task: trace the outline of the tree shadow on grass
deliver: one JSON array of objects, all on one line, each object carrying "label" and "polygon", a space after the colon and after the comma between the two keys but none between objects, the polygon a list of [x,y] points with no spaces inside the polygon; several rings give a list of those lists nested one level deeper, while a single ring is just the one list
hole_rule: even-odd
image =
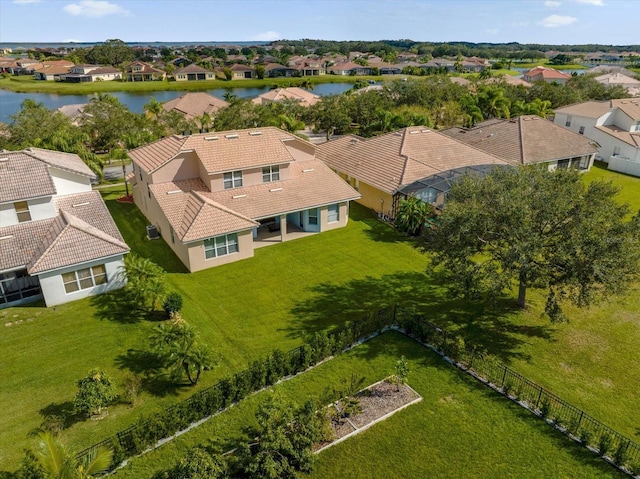
[{"label": "tree shadow on grass", "polygon": [[126,353],[118,355],[115,359],[115,366],[121,369],[126,369],[135,374],[143,377],[142,385],[143,389],[150,394],[157,397],[176,396],[187,385],[174,383],[163,371],[162,362],[158,355],[149,351],[133,349],[129,349]]},{"label": "tree shadow on grass", "polygon": [[136,323],[142,321],[160,321],[166,319],[165,315],[163,311],[149,311],[132,301],[124,290],[117,290],[94,296],[91,299],[91,304],[96,308],[96,316],[100,319],[123,323]]},{"label": "tree shadow on grass", "polygon": [[392,243],[416,243],[415,239],[398,232],[392,225],[382,221],[370,210],[363,206],[351,204],[350,219],[366,224],[367,228],[363,232],[374,241]]},{"label": "tree shadow on grass", "polygon": [[[86,414],[80,413],[77,412],[74,407],[73,401],[66,401],[59,403],[51,403],[38,411],[43,419],[54,416],[60,419],[62,428],[67,429],[77,423],[84,421],[87,417]],[[42,430],[39,428],[31,432],[34,434],[36,434]]]},{"label": "tree shadow on grass", "polygon": [[529,325],[525,326],[514,324],[512,319],[519,310],[513,298],[494,298],[490,301],[469,301],[451,297],[446,288],[433,282],[425,273],[408,272],[385,275],[379,278],[369,277],[353,280],[345,284],[320,284],[312,288],[313,296],[297,304],[291,311],[296,320],[289,327],[290,337],[299,338],[318,331],[337,328],[349,321],[355,321],[373,312],[396,305],[412,311],[454,334],[459,335],[470,345],[480,350],[486,350],[506,362],[512,359],[529,359],[528,355],[519,350],[531,337],[552,340],[552,329],[548,326]]}]

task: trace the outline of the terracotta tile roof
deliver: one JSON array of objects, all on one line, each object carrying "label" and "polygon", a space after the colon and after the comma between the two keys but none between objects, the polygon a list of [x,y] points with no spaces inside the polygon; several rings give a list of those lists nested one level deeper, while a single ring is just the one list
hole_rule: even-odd
[{"label": "terracotta tile roof", "polygon": [[610,110],[610,101],[588,101],[555,109],[555,113],[568,113],[566,114],[581,116],[589,118],[599,118]]},{"label": "terracotta tile roof", "polygon": [[114,67],[110,66],[102,66],[104,67],[99,67],[87,73],[89,75],[95,75],[115,73],[120,73],[120,70]]},{"label": "terracotta tile roof", "polygon": [[524,73],[522,77],[529,78],[534,78],[539,77],[543,79],[570,79],[571,75],[559,71],[555,69],[541,66],[537,66]]},{"label": "terracotta tile roof", "polygon": [[[166,73],[162,70],[158,69],[154,67],[150,64],[145,62],[138,61],[134,61],[124,67],[125,72],[129,73],[138,74],[159,74],[163,75]],[[133,66],[141,66],[142,68],[141,70],[133,71]]]},{"label": "terracotta tile roof", "polygon": [[257,129],[238,130],[192,135],[185,138],[181,149],[188,150],[194,150],[208,173],[213,173],[245,169],[251,167],[288,163],[296,159],[287,142],[291,141],[295,144],[301,142],[306,143],[294,135],[274,127],[265,127]]},{"label": "terracotta tile roof", "polygon": [[640,148],[640,132],[631,133],[627,131],[613,125],[604,125],[602,126],[596,126],[596,130],[597,129],[614,137],[636,148]]},{"label": "terracotta tile roof", "polygon": [[441,132],[452,138],[513,163],[526,164],[539,163],[585,155],[595,154],[597,150],[591,139],[539,117],[534,115],[525,115],[510,120],[500,119],[492,119],[478,124],[472,128],[451,128]]},{"label": "terracotta tile roof", "polygon": [[490,164],[506,164],[504,160],[471,147],[447,136],[420,126],[416,126],[368,139],[364,139],[353,136],[347,136],[318,145],[316,150],[317,156],[331,168],[349,175],[378,189],[392,194],[401,186],[442,171],[468,166]]},{"label": "terracotta tile roof", "polygon": [[42,220],[22,223],[6,227],[0,227],[0,271],[8,270],[26,266],[34,255],[47,232],[56,218],[50,218]]},{"label": "terracotta tile roof", "polygon": [[310,92],[302,88],[296,87],[290,87],[286,88],[276,88],[260,95],[252,101],[257,104],[262,104],[266,102],[276,102],[286,100],[293,100],[304,106],[312,106],[321,100],[321,97]]},{"label": "terracotta tile roof", "polygon": [[518,86],[520,85],[528,88],[533,86],[532,84],[520,78],[510,75],[504,74],[504,75],[493,77],[485,81],[489,84],[494,84],[504,82],[509,85]]},{"label": "terracotta tile roof", "polygon": [[214,114],[219,110],[228,106],[227,102],[204,92],[191,92],[169,101],[163,104],[163,109],[166,111],[176,110],[183,114],[189,119],[201,116],[203,113]]},{"label": "terracotta tile roof", "polygon": [[93,179],[97,177],[90,168],[75,154],[37,148],[32,147],[24,149],[24,152],[37,159],[46,163],[51,166],[88,177]]},{"label": "terracotta tile roof", "polygon": [[173,72],[173,76],[174,75],[193,73],[213,73],[211,70],[207,69],[196,64],[191,64],[184,67],[178,69]]},{"label": "terracotta tile roof", "polygon": [[640,120],[640,99],[633,98],[627,99],[616,99],[604,101],[590,101],[579,103],[556,109],[556,112],[558,112],[591,118],[599,118],[612,109],[618,109],[634,120]]},{"label": "terracotta tile roof", "polygon": [[8,159],[4,161],[0,161],[0,203],[24,200],[31,198],[54,195],[56,190],[46,164],[23,151],[0,153],[0,160]]},{"label": "terracotta tile roof", "polygon": [[628,76],[621,73],[610,73],[602,75],[593,78],[597,81],[604,84],[609,85],[627,84],[636,86],[640,85],[640,81]]},{"label": "terracotta tile roof", "polygon": [[82,115],[84,109],[88,103],[81,104],[75,104],[63,105],[56,110],[60,112],[64,115],[68,117],[73,121]]},{"label": "terracotta tile roof", "polygon": [[37,274],[45,271],[128,252],[129,250],[108,211],[98,191],[56,197],[54,201],[59,215],[54,218],[22,223],[0,229],[0,250],[0,270],[27,266],[30,274]]},{"label": "terracotta tile roof", "polygon": [[253,71],[254,69],[252,67],[240,64],[235,64],[230,67],[230,70],[234,71]]},{"label": "terracotta tile roof", "polygon": [[134,162],[146,172],[151,172],[167,162],[181,151],[187,137],[174,135],[159,140],[144,146],[139,147],[128,152],[129,155]]}]

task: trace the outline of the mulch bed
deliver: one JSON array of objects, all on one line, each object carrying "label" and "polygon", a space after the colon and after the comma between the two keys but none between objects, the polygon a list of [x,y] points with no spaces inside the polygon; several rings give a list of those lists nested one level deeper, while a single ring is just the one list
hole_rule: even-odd
[{"label": "mulch bed", "polygon": [[116,199],[117,202],[122,203],[126,203],[133,204],[134,202],[133,197],[132,195],[126,196],[126,195]]},{"label": "mulch bed", "polygon": [[[368,428],[372,425],[390,416],[401,409],[422,399],[420,395],[407,385],[396,385],[384,379],[356,393],[354,397],[360,401],[361,412],[346,418],[331,421],[334,437],[333,441],[323,442],[316,445],[313,451],[318,452]],[[329,408],[341,410],[341,400],[329,406]]]}]

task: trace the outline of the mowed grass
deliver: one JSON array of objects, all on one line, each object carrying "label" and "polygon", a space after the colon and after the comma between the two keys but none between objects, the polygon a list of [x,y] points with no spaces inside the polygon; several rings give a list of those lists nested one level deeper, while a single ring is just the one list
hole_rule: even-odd
[{"label": "mowed grass", "polygon": [[[145,220],[134,206],[113,201],[125,192],[117,188],[104,192],[109,206],[129,246],[167,269],[168,290],[177,290],[185,297],[184,315],[216,353],[218,367],[204,375],[199,388],[208,386],[229,372],[236,371],[275,348],[285,350],[300,344],[305,336],[317,330],[333,328],[376,308],[396,303],[414,307],[432,321],[458,332],[470,343],[491,351],[512,367],[638,442],[640,431],[634,418],[637,414],[637,379],[640,375],[637,346],[640,342],[640,295],[637,288],[624,297],[584,311],[568,308],[570,323],[552,325],[541,313],[544,307],[543,292],[531,291],[528,298],[531,307],[523,312],[514,308],[514,297],[500,298],[491,305],[464,302],[451,297],[440,278],[429,278],[424,272],[428,258],[417,251],[410,241],[376,219],[362,207],[353,204],[347,228],[257,250],[254,258],[190,275],[162,240],[145,240]],[[0,470],[16,468],[24,447],[33,447],[36,441],[27,435],[39,425],[45,412],[62,413],[69,417],[69,426],[63,433],[63,440],[78,448],[85,447],[133,423],[137,418],[192,394],[195,389],[174,387],[161,380],[148,381],[136,409],[121,404],[110,408],[110,415],[101,422],[86,421],[68,415],[76,383],[91,367],[103,367],[119,382],[129,370],[144,374],[150,366],[144,355],[149,333],[156,323],[121,310],[116,300],[103,296],[48,309],[38,306],[0,310],[0,325],[11,322],[0,335],[0,399],[4,406],[0,411]],[[640,209],[640,179],[596,168],[584,178],[602,177],[623,185],[622,197]],[[490,459],[497,462],[502,460],[499,454]]]},{"label": "mowed grass", "polygon": [[[617,478],[623,475],[534,416],[451,366],[434,353],[398,333],[387,333],[333,359],[304,374],[274,387],[275,392],[298,403],[309,397],[320,397],[326,388],[338,387],[355,372],[368,385],[388,376],[398,358],[403,354],[410,362],[409,384],[423,397],[422,401],[403,410],[363,432],[320,453],[314,473],[300,477],[321,478],[455,478],[459,477],[566,478]],[[152,452],[131,461],[126,467],[115,474],[116,478],[150,478],[160,471],[170,469],[191,447],[200,446],[220,452],[229,450],[247,438],[247,429],[255,426],[254,415],[257,407],[272,391],[263,391],[245,400],[193,430]]]},{"label": "mowed grass", "polygon": [[[206,387],[231,371],[238,371],[275,348],[286,350],[299,345],[307,332],[336,325],[329,320],[318,320],[310,313],[300,312],[325,284],[339,289],[354,281],[369,281],[378,286],[386,275],[426,281],[424,257],[403,237],[358,206],[352,207],[353,217],[345,229],[256,250],[255,258],[190,275],[162,240],[145,240],[145,220],[134,206],[114,202],[124,192],[117,187],[104,192],[109,206],[127,243],[136,251],[167,269],[167,289],[179,291],[185,298],[184,317],[195,326],[214,352],[218,365],[213,371],[205,373],[198,388]],[[38,305],[0,310],[0,352],[0,403],[0,470],[16,468],[25,447],[33,447],[37,441],[28,435],[37,428],[46,414],[58,414],[67,418],[67,428],[63,433],[64,440],[74,448],[86,447],[130,425],[139,417],[190,395],[195,389],[187,387],[175,387],[162,380],[148,381],[138,406],[119,405],[110,407],[109,416],[101,421],[88,421],[72,415],[72,402],[76,389],[75,383],[93,367],[102,367],[120,383],[129,370],[144,375],[148,370],[148,336],[157,323],[134,315],[120,306],[118,293],[47,308]],[[361,304],[359,308],[365,310],[371,305]]]}]

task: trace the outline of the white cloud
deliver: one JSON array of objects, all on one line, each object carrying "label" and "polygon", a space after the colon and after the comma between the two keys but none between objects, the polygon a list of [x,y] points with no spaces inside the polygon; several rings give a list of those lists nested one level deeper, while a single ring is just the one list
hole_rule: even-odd
[{"label": "white cloud", "polygon": [[559,1],[548,0],[544,2],[544,4],[545,6],[551,8],[555,8],[559,7],[562,3]]},{"label": "white cloud", "polygon": [[603,6],[605,5],[603,1],[604,0],[577,0],[578,3],[588,4],[598,6]]},{"label": "white cloud", "polygon": [[262,32],[255,35],[249,38],[249,40],[256,41],[273,41],[278,40],[282,38],[280,34],[278,32],[272,31],[265,31],[267,32]]},{"label": "white cloud", "polygon": [[99,18],[108,15],[128,15],[131,13],[119,5],[103,0],[82,0],[77,3],[72,3],[63,7],[63,10],[69,14],[75,16],[83,16],[91,18]]},{"label": "white cloud", "polygon": [[544,27],[550,28],[554,28],[558,27],[571,25],[577,21],[576,17],[556,15],[551,15],[538,22],[538,24]]},{"label": "white cloud", "polygon": [[27,4],[40,3],[41,0],[13,0],[13,3],[18,4]]}]

